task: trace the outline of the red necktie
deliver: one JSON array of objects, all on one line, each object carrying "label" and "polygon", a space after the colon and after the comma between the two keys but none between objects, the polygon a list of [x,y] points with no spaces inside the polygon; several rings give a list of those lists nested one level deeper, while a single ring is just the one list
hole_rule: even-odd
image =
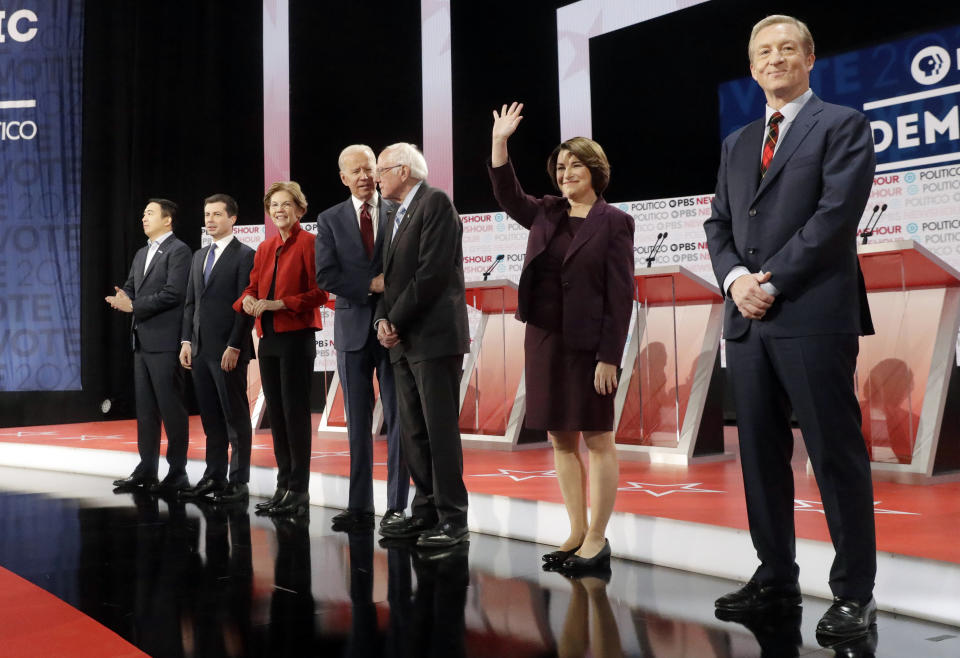
[{"label": "red necktie", "polygon": [[781,113],[775,112],[771,117],[769,121],[767,134],[764,142],[762,154],[762,159],[760,171],[760,178],[763,179],[773,158],[779,134],[779,124],[784,118]]},{"label": "red necktie", "polygon": [[368,259],[372,258],[374,247],[374,234],[372,220],[368,204],[364,202],[361,209],[360,216],[360,222],[361,236],[366,252]]}]

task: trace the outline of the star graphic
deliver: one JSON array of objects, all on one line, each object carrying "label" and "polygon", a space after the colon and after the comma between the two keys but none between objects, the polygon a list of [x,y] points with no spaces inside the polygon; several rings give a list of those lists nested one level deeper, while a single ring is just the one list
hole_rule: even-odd
[{"label": "star graphic", "polygon": [[114,439],[120,439],[124,437],[121,435],[87,435],[83,434],[79,436],[72,436],[58,437],[58,440],[74,440],[87,441],[91,440]]},{"label": "star graphic", "polygon": [[315,451],[312,455],[311,459],[321,459],[329,457],[350,457],[350,451]]},{"label": "star graphic", "polygon": [[8,432],[0,433],[0,436],[22,437],[37,436],[56,436],[58,432],[54,431],[44,431],[40,432],[26,431],[19,431],[11,433]]},{"label": "star graphic", "polygon": [[556,478],[556,471],[552,469],[547,470],[525,471],[499,468],[496,473],[478,474],[470,476],[472,477],[508,477],[514,481],[517,482],[535,478]]},{"label": "star graphic", "polygon": [[[699,488],[700,482],[695,483],[675,484],[656,484],[640,482],[632,482],[628,481],[626,487],[619,487],[617,491],[636,491],[646,493],[655,497],[661,497],[673,493],[726,493],[726,491],[705,489]],[[663,489],[667,489],[662,491],[654,490],[654,488]]]},{"label": "star graphic", "polygon": [[[804,500],[800,499],[795,499],[795,511],[804,511],[825,514],[821,501]],[[874,514],[880,514],[903,515],[912,515],[919,516],[920,514],[916,513],[879,508],[880,501],[874,501]]]}]

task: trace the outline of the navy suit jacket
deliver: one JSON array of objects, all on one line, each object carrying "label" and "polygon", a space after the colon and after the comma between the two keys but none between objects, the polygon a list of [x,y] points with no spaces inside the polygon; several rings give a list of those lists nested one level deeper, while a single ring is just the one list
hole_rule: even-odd
[{"label": "navy suit jacket", "polygon": [[[563,315],[562,333],[565,345],[571,349],[595,352],[597,360],[619,366],[628,331],[634,297],[634,256],[633,243],[635,222],[630,215],[613,207],[600,198],[594,205],[568,248],[562,267]],[[549,196],[538,199],[524,193],[516,177],[512,164],[508,162],[502,166],[488,169],[497,202],[513,219],[530,231],[518,289],[518,319],[526,321],[533,298],[537,293],[533,288],[532,264],[546,251],[560,221],[569,211],[569,203],[563,197]]]},{"label": "navy suit jacket", "polygon": [[247,286],[254,261],[255,251],[234,238],[227,246],[217,260],[208,281],[204,283],[203,272],[211,245],[196,251],[193,257],[187,289],[181,333],[181,340],[190,341],[192,354],[195,358],[202,352],[209,357],[219,360],[228,345],[240,350],[239,360],[249,360],[252,356],[252,335],[253,317],[233,310],[232,304]]},{"label": "navy suit jacket", "polygon": [[[779,295],[762,320],[771,335],[790,337],[826,334],[873,334],[873,328],[856,250],[856,231],[869,196],[876,164],[872,132],[867,117],[851,108],[825,103],[814,94],[801,110],[784,137],[761,183],[759,169],[766,122],[758,120],[731,134],[723,143],[717,186],[711,216],[704,224],[714,272],[721,285],[732,268],[741,264],[752,272],[769,271]],[[725,302],[724,336],[736,340],[748,331],[751,321],[742,316],[729,296]]]},{"label": "navy suit jacket", "polygon": [[191,252],[188,246],[173,235],[162,242],[150,263],[149,269],[144,272],[148,247],[143,247],[135,254],[128,278],[122,288],[132,301],[133,309],[132,327],[140,350],[147,352],[180,351],[180,335],[185,294],[190,265]]},{"label": "navy suit jacket", "polygon": [[378,229],[372,257],[368,258],[362,240],[356,212],[351,198],[320,213],[317,220],[317,235],[315,243],[316,280],[319,288],[335,294],[334,339],[335,349],[342,351],[357,351],[363,349],[373,325],[373,315],[381,294],[368,294],[371,280],[383,271],[383,251],[384,239],[389,240],[392,226],[388,222],[388,216],[395,212],[397,204],[379,196],[378,217]]},{"label": "navy suit jacket", "polygon": [[[374,315],[375,319],[385,318],[395,326],[401,342],[390,350],[392,363],[405,356],[410,363],[447,356],[461,355],[468,352],[470,341],[466,307],[462,247],[462,223],[454,205],[443,191],[429,186],[424,182],[416,193],[394,238],[385,234],[384,261],[383,265],[385,288]],[[387,225],[392,227],[394,212],[389,213]]]}]

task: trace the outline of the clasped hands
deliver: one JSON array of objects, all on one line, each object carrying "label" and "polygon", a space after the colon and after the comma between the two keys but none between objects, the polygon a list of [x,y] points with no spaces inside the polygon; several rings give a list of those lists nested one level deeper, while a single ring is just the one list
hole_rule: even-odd
[{"label": "clasped hands", "polygon": [[282,300],[255,299],[252,295],[248,295],[243,299],[242,306],[243,310],[249,315],[256,317],[260,317],[263,313],[268,311],[275,312],[286,308]]},{"label": "clasped hands", "polygon": [[132,301],[122,288],[117,287],[119,286],[114,286],[116,295],[106,296],[105,300],[110,306],[116,310],[127,313],[131,313],[133,310]]},{"label": "clasped hands", "polygon": [[382,319],[377,324],[377,337],[382,346],[389,349],[400,343],[400,339],[395,327],[392,323],[385,319]]},{"label": "clasped hands", "polygon": [[762,273],[745,274],[734,280],[729,289],[729,294],[743,317],[752,320],[758,320],[762,319],[775,300],[774,296],[763,290],[760,285],[769,281],[771,277],[771,272],[760,272]]}]

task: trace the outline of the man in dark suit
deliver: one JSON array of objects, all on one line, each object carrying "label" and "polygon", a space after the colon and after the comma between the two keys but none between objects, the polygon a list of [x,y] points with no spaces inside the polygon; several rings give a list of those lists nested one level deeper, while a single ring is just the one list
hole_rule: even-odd
[{"label": "man in dark suit", "polygon": [[387,510],[381,521],[381,528],[404,519],[409,489],[409,473],[402,455],[393,374],[387,350],[378,342],[373,323],[373,313],[383,291],[383,244],[390,234],[386,227],[387,216],[396,210],[396,203],[379,197],[374,177],[376,162],[373,151],[366,145],[352,145],[344,148],[339,157],[340,179],[351,192],[350,198],[322,212],[318,218],[315,248],[317,286],[336,295],[334,338],[340,382],[343,389],[351,460],[348,508],[333,518],[334,530],[349,530],[372,525],[374,508],[372,468],[373,464],[372,419],[374,397],[373,374],[376,370],[387,429],[388,467]]},{"label": "man in dark suit", "polygon": [[877,616],[872,595],[876,566],[871,470],[861,430],[861,418],[853,383],[860,336],[874,332],[855,246],[856,228],[868,198],[876,162],[869,120],[855,110],[822,102],[809,88],[809,74],[815,60],[813,40],[804,24],[789,16],[771,16],[755,25],[749,44],[750,70],[767,97],[766,117],[731,134],[724,142],[712,215],[704,224],[714,270],[726,294],[724,326],[728,370],[734,391],[750,533],[761,563],[747,586],[716,601],[718,612],[739,615],[800,604],[794,530],[791,411],[795,411],[819,486],[836,556],[829,576],[835,602],[817,625],[820,634],[840,636],[865,633]]},{"label": "man in dark suit", "polygon": [[[204,212],[205,229],[214,242],[194,253],[187,289],[181,334],[180,364],[191,372],[206,439],[206,470],[196,486],[184,492],[183,496],[195,498],[203,496],[222,503],[247,501],[252,433],[247,392],[247,367],[252,355],[252,316],[234,311],[232,305],[248,285],[255,251],[232,236],[238,210],[236,200],[225,194],[217,194],[205,199]],[[232,450],[228,462],[228,446]]]},{"label": "man in dark suit", "polygon": [[380,343],[389,349],[394,369],[404,454],[416,487],[411,516],[401,523],[380,529],[386,538],[417,538],[417,545],[424,548],[446,548],[467,539],[467,492],[462,479],[462,452],[459,429],[459,389],[464,354],[469,350],[469,343],[462,256],[462,225],[457,211],[445,193],[426,184],[427,166],[422,155],[412,144],[400,143],[388,147],[379,155],[377,176],[382,196],[399,203],[398,209],[389,217],[384,254],[384,292],[374,315]]},{"label": "man in dark suit", "polygon": [[[131,475],[113,483],[119,488],[144,487],[155,493],[175,493],[189,487],[186,469],[188,438],[188,418],[184,398],[184,375],[177,358],[185,292],[191,257],[190,249],[173,234],[177,205],[167,199],[150,199],[144,211],[142,223],[149,244],[136,252],[127,281],[122,288],[115,286],[115,295],[107,296],[106,301],[116,310],[132,314],[131,336],[134,353],[134,377],[140,462]],[[162,482],[157,481],[160,447],[161,421],[166,432],[168,472]]]}]

